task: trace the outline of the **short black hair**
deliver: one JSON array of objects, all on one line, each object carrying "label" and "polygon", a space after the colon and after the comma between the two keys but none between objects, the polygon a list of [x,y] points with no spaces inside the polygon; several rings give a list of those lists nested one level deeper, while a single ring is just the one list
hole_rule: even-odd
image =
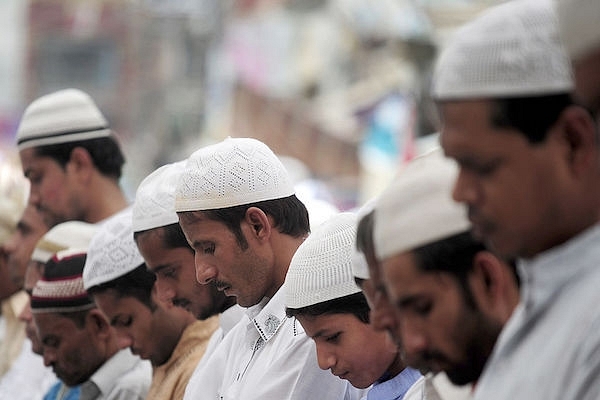
[{"label": "short black hair", "polygon": [[274,225],[280,233],[289,235],[293,237],[300,237],[310,233],[310,229],[308,212],[305,206],[295,195],[286,197],[219,209],[207,210],[200,211],[203,215],[212,220],[224,223],[235,236],[238,243],[242,249],[247,249],[248,244],[241,230],[241,221],[245,218],[246,212],[249,208],[254,207],[261,209],[264,213],[272,217],[274,221]]},{"label": "short black hair", "polygon": [[156,228],[134,232],[134,239],[137,244],[138,238],[148,233],[152,233],[159,235],[165,248],[169,249],[186,248],[193,252],[192,248],[188,242],[179,223],[171,224]]},{"label": "short black hair", "polygon": [[373,238],[374,222],[374,210],[372,210],[360,218],[357,226],[356,237],[356,249],[363,253],[368,260],[371,256],[375,257],[375,251]]},{"label": "short black hair", "polygon": [[131,297],[135,298],[145,305],[152,311],[156,310],[156,305],[152,299],[152,291],[156,278],[155,274],[147,270],[145,262],[129,272],[111,281],[91,287],[86,291],[92,296],[96,294],[112,290],[117,294],[118,298]]},{"label": "short black hair", "polygon": [[370,309],[365,297],[361,291],[356,293],[319,303],[297,309],[286,307],[286,315],[289,317],[306,316],[310,316],[314,317],[322,315],[343,314],[352,314],[365,324],[369,324],[369,317]]},{"label": "short black hair", "polygon": [[515,129],[522,133],[531,144],[539,144],[545,141],[549,130],[557,121],[561,113],[568,107],[574,104],[571,94],[565,93],[560,94],[533,96],[496,98],[492,100],[491,122],[492,126],[499,128],[510,128]]},{"label": "short black hair", "polygon": [[119,145],[114,137],[110,136],[71,142],[38,146],[33,148],[36,156],[45,157],[49,157],[53,159],[64,168],[70,159],[72,150],[78,147],[84,148],[88,152],[96,167],[102,174],[118,181],[122,174],[122,169],[125,162],[125,157]]}]

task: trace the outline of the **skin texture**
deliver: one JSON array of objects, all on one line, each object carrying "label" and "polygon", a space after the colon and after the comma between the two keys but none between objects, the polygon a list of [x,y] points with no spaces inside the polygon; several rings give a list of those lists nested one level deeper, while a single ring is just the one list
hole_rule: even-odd
[{"label": "skin texture", "polygon": [[103,175],[97,170],[89,153],[83,148],[77,147],[72,150],[69,160],[64,168],[53,159],[46,156],[36,156],[34,148],[27,148],[19,152],[24,174],[29,180],[31,185],[29,202],[35,206],[43,216],[44,220],[49,227],[71,220],[77,220],[92,223],[98,222],[127,207],[127,201],[117,182],[113,179]]},{"label": "skin texture", "polygon": [[174,248],[167,248],[164,244],[161,233],[161,227],[145,232],[137,237],[136,242],[149,270],[157,276],[155,286],[159,299],[170,301],[175,305],[190,311],[197,319],[202,320],[221,312],[234,302],[234,298],[229,298],[219,292],[213,284],[201,284],[197,281],[194,260],[194,253],[191,249],[182,247]]},{"label": "skin texture", "polygon": [[[201,212],[180,216],[180,223],[187,239],[195,253],[196,279],[201,283],[206,284],[213,281],[218,290],[222,291],[228,296],[234,296],[238,304],[244,307],[248,307],[259,303],[265,296],[272,297],[283,283],[291,255],[287,257],[288,251],[283,252],[283,258],[289,258],[283,268],[276,258],[278,251],[272,241],[274,232],[269,219],[260,209],[253,207],[246,212],[246,217],[241,224],[242,233],[248,243],[248,248],[244,250],[239,245],[234,234],[221,222],[210,220],[203,216]],[[298,248],[299,242],[293,245]]]},{"label": "skin texture", "polygon": [[445,371],[452,382],[461,385],[477,380],[491,351],[504,322],[482,311],[478,306],[483,303],[481,299],[466,300],[465,292],[453,275],[441,272],[424,272],[418,268],[411,253],[403,253],[382,261],[382,271],[390,298],[397,308],[399,333],[408,365],[424,370],[430,370],[434,372]]},{"label": "skin texture", "polygon": [[591,109],[596,112],[600,111],[600,74],[597,73],[600,71],[600,45],[573,62],[574,73],[576,90],[575,91],[576,95],[580,101]]},{"label": "skin texture", "polygon": [[44,223],[42,217],[32,205],[28,204],[21,218],[17,224],[16,230],[4,244],[3,249],[7,257],[11,280],[20,287],[22,287],[25,273],[28,264],[32,253],[39,239],[47,232],[48,228]]},{"label": "skin texture", "polygon": [[[39,355],[43,355],[43,349],[42,344],[38,337],[36,328],[31,310],[31,304],[29,300],[18,318],[26,324],[26,336],[30,339],[32,346],[32,351]],[[30,261],[26,270],[23,289],[27,292],[30,297],[37,281],[42,278],[44,264],[34,261]]]},{"label": "skin texture", "polygon": [[33,315],[38,334],[43,346],[43,356],[45,365],[51,367],[59,379],[69,386],[77,385],[84,382],[109,358],[117,351],[116,346],[110,344],[110,337],[115,334],[110,328],[105,318],[98,309],[93,309],[88,312],[85,325],[80,329],[71,319],[54,313],[37,313]]},{"label": "skin texture", "polygon": [[94,299],[97,305],[107,317],[111,326],[115,328],[119,336],[123,339],[123,343],[129,342],[129,346],[134,354],[138,355],[143,359],[147,359],[155,366],[159,366],[165,363],[170,357],[181,337],[185,328],[195,321],[193,315],[181,308],[173,306],[170,302],[161,301],[155,298],[155,309],[152,310],[134,297],[125,296],[121,297],[115,290],[110,289],[94,295]]},{"label": "skin texture", "polygon": [[367,388],[383,375],[387,371],[396,376],[405,367],[400,360],[399,353],[396,346],[384,332],[376,331],[368,324],[362,322],[352,314],[326,314],[318,316],[298,315],[298,320],[302,325],[307,335],[315,341],[319,367],[324,370],[330,369],[332,374],[347,380],[354,386],[358,388]]},{"label": "skin texture", "polygon": [[507,258],[516,257],[528,258],[561,243],[595,223],[598,218],[597,212],[600,199],[597,182],[600,177],[597,160],[598,152],[593,121],[582,108],[573,106],[562,112],[557,122],[550,129],[544,143],[530,144],[523,135],[514,129],[496,128],[490,124],[492,106],[488,100],[442,102],[439,107],[443,124],[440,140],[446,155],[457,160],[459,167],[459,174],[453,190],[454,199],[467,205],[475,236],[485,241],[488,246],[498,254]]}]

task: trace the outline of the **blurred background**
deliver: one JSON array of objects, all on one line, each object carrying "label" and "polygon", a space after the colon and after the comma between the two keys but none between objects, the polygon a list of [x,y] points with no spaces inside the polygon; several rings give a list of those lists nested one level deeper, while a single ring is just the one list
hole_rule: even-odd
[{"label": "blurred background", "polygon": [[498,0],[55,0],[4,0],[0,1],[0,148],[14,149],[14,135],[24,108],[35,98],[62,88],[74,87],[86,91],[94,98],[121,140],[127,159],[122,185],[131,198],[141,179],[158,166],[188,157],[197,148],[228,136],[246,136],[261,139],[280,155],[298,183],[299,193],[345,210],[353,208],[380,192],[401,164],[435,144],[435,113],[427,98],[432,62],[455,28]]}]

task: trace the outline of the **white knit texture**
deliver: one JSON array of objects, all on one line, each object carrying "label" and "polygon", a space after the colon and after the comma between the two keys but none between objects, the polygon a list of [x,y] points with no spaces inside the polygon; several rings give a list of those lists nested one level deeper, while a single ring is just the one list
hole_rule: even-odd
[{"label": "white knit texture", "polygon": [[458,170],[455,162],[447,158],[437,149],[410,162],[398,175],[380,196],[375,207],[373,236],[377,259],[381,261],[393,256],[468,230],[470,226],[465,206],[454,201],[451,194]]},{"label": "white knit texture", "polygon": [[217,209],[287,197],[294,194],[294,188],[290,177],[281,162],[265,144],[255,139],[247,138],[227,138],[222,142],[202,148],[191,155],[188,160],[185,169],[177,186],[175,198],[175,208],[177,212]]},{"label": "white knit texture", "polygon": [[132,208],[133,222],[133,231],[137,232],[169,225],[178,222],[178,217],[175,211],[175,191],[179,179],[185,168],[186,160],[166,165],[159,168],[146,177],[140,184],[137,190],[134,204]]},{"label": "white knit texture", "polygon": [[131,207],[104,221],[98,231],[91,240],[88,251],[83,273],[83,278],[85,289],[111,281],[126,274],[144,263],[144,260],[140,254],[133,238]]},{"label": "white knit texture", "polygon": [[65,89],[41,97],[31,103],[25,111],[17,131],[16,137],[19,150],[38,146],[63,143],[110,136],[111,132],[105,118],[89,95],[77,89]]},{"label": "white knit texture", "polygon": [[600,19],[600,1],[596,0],[556,0],[556,7],[562,39],[567,52],[572,59],[576,60],[583,56],[589,51],[600,48],[600,30],[598,26]]},{"label": "white knit texture", "polygon": [[319,225],[297,250],[291,261],[284,285],[286,307],[297,309],[360,292],[361,290],[355,283],[352,264],[355,251],[356,215],[351,213],[340,213]]},{"label": "white knit texture", "polygon": [[514,0],[488,9],[478,17],[458,30],[437,61],[433,79],[432,94],[436,100],[449,100],[484,97],[525,96],[570,92],[573,87],[572,71],[568,57],[560,41],[555,13],[549,0]]},{"label": "white knit texture", "polygon": [[83,249],[87,249],[91,240],[97,229],[97,225],[79,221],[69,221],[57,225],[50,229],[38,242],[32,254],[31,259],[40,262],[45,263],[55,254],[61,251],[74,248]]}]

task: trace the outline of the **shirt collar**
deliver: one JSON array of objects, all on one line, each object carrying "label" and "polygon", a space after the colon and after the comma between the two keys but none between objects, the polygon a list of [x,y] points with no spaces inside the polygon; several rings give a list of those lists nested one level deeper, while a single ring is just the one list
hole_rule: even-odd
[{"label": "shirt collar", "polygon": [[99,389],[103,395],[107,395],[114,386],[116,381],[120,378],[123,373],[133,368],[139,358],[133,355],[129,349],[124,349],[119,351],[109,359],[94,373],[90,379]]},{"label": "shirt collar", "polygon": [[281,287],[270,300],[266,297],[258,304],[247,309],[247,315],[255,329],[263,341],[266,342],[270,340],[284,323],[287,318],[285,313],[284,298],[284,292]]}]

